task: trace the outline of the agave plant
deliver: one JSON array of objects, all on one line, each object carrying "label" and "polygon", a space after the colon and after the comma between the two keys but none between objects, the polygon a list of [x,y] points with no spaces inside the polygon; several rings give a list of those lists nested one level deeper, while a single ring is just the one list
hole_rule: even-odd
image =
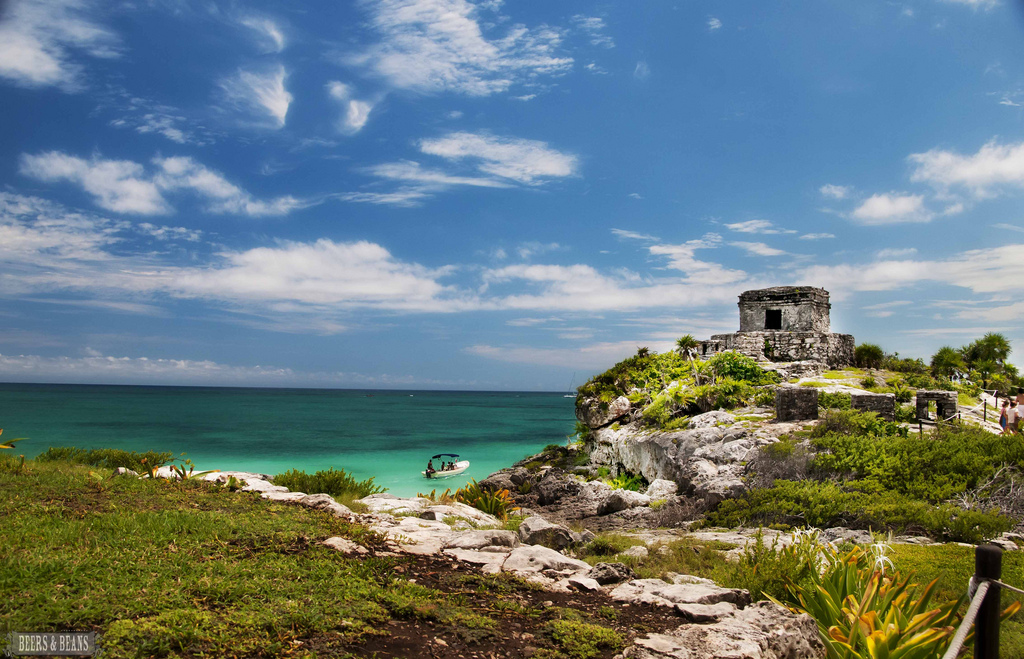
[{"label": "agave plant", "polygon": [[[0,449],[11,449],[15,448],[15,443],[22,441],[27,438],[16,438],[14,439],[0,440]],[[3,429],[0,429],[0,435],[2,435]]]},{"label": "agave plant", "polygon": [[211,473],[216,473],[220,471],[219,469],[198,472],[194,472],[195,465],[191,460],[187,458],[183,460],[181,465],[171,464],[170,467],[174,480],[182,481],[199,478]]},{"label": "agave plant", "polygon": [[467,504],[496,517],[503,521],[508,519],[509,513],[519,510],[507,489],[492,491],[485,490],[474,479],[464,487],[456,491],[455,497],[459,502]]},{"label": "agave plant", "polygon": [[421,493],[417,493],[417,497],[427,499],[433,503],[446,505],[457,501],[457,495],[451,492],[450,488],[446,488],[442,493],[438,494],[436,488],[427,494]]},{"label": "agave plant", "polygon": [[[895,572],[886,577],[881,568],[891,564],[877,548],[870,553],[856,547],[842,557],[834,552],[825,552],[826,562],[822,571],[811,571],[809,585],[788,584],[791,609],[810,614],[816,621],[829,659],[925,659],[941,656],[948,646],[960,620],[959,612],[966,600],[966,595],[956,600],[939,603],[932,603],[937,579],[922,588]],[[1016,602],[1003,613],[1004,618],[1013,615],[1021,606]]]}]

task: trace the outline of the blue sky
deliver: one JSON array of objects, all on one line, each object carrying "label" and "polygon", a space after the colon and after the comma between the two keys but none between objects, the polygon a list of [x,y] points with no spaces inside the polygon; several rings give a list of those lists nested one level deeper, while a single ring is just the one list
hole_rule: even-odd
[{"label": "blue sky", "polygon": [[518,2],[450,0],[279,3],[12,1],[0,18],[0,381],[561,390],[645,346],[664,351],[684,332],[701,337],[737,329],[736,295],[747,289],[791,283],[823,286],[833,294],[832,328],[913,357],[999,330],[1020,347],[1024,309],[1024,10],[1009,0],[738,2]]}]

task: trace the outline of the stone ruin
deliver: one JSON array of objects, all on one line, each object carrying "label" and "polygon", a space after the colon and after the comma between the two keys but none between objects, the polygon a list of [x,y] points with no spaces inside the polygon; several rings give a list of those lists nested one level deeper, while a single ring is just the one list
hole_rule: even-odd
[{"label": "stone ruin", "polygon": [[776,390],[775,404],[777,421],[784,422],[818,419],[819,391],[814,387],[782,386]]},{"label": "stone ruin", "polygon": [[724,351],[732,350],[749,356],[763,362],[814,362],[832,369],[853,364],[855,343],[853,335],[832,333],[830,329],[830,309],[829,294],[825,289],[805,286],[785,286],[747,291],[739,296],[740,327],[737,333],[715,335],[700,343],[697,349],[700,356],[705,357]]},{"label": "stone ruin", "polygon": [[[916,419],[920,421],[928,421],[932,422],[949,420],[958,414],[958,394],[954,391],[932,390],[918,390],[916,397]],[[935,402],[936,410],[934,418],[929,409],[929,402]]]},{"label": "stone ruin", "polygon": [[891,393],[883,394],[865,392],[851,393],[851,409],[869,412],[876,412],[879,417],[887,421],[894,421],[896,408],[895,395]]}]

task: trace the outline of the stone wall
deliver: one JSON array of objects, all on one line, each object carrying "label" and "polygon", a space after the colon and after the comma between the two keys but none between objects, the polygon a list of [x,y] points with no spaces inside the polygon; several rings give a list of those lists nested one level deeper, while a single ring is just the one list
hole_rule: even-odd
[{"label": "stone wall", "polygon": [[776,420],[783,422],[818,419],[818,399],[819,393],[816,388],[807,387],[783,386],[777,389],[775,401],[776,411]]},{"label": "stone wall", "polygon": [[856,410],[865,411],[876,412],[880,418],[890,421],[895,421],[895,394],[851,393],[851,407]]},{"label": "stone wall", "polygon": [[781,326],[775,329],[783,331],[830,333],[829,309],[830,311],[829,294],[825,289],[810,287],[775,287],[773,288],[746,291],[739,296],[740,332],[757,332],[766,330],[766,312],[772,310],[781,311]]},{"label": "stone wall", "polygon": [[826,364],[833,368],[849,365],[853,363],[855,342],[853,335],[815,332],[757,331],[714,335],[707,341],[701,342],[698,351],[701,356],[708,356],[724,350],[733,350],[762,361],[787,362],[812,360]]}]

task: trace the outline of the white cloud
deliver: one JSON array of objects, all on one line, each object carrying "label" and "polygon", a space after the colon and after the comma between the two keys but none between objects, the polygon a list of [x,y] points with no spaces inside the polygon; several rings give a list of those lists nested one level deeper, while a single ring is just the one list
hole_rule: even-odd
[{"label": "white cloud", "polygon": [[966,188],[978,198],[993,197],[1000,189],[1008,187],[1017,188],[1024,187],[1024,143],[1000,145],[993,140],[981,147],[977,153],[965,156],[951,151],[936,149],[910,156],[909,160],[917,165],[911,176],[912,181],[925,182],[942,189],[958,186]]},{"label": "white cloud", "polygon": [[564,249],[562,246],[555,242],[549,243],[542,243],[535,241],[531,241],[520,244],[515,251],[521,259],[527,259],[551,251],[558,251]]},{"label": "white cloud", "polygon": [[606,48],[615,48],[614,40],[604,32],[606,25],[602,18],[578,14],[572,17],[572,21],[577,27],[588,35],[590,40],[591,45]]},{"label": "white cloud", "polygon": [[994,228],[1011,231],[1020,232],[1024,232],[1024,227],[1019,226],[1005,223],[992,224],[993,229]]},{"label": "white cloud", "polygon": [[484,177],[468,177],[451,175],[443,171],[424,168],[416,161],[402,161],[393,163],[387,163],[364,168],[368,173],[381,178],[409,182],[419,184],[421,192],[438,191],[454,186],[464,185],[478,187],[501,188],[511,187],[508,183],[502,181]]},{"label": "white cloud", "polygon": [[223,79],[219,84],[226,101],[243,111],[263,118],[255,124],[276,128],[282,128],[286,122],[286,116],[293,97],[285,88],[286,71],[281,64],[265,70],[239,70],[234,77]]},{"label": "white cloud", "polygon": [[103,160],[95,158],[89,161],[55,151],[33,155],[23,154],[20,160],[19,172],[24,175],[50,182],[66,180],[76,184],[92,196],[100,207],[114,212],[147,215],[168,214],[174,210],[163,198],[157,185],[151,180],[146,180],[143,165],[131,161]]},{"label": "white cloud", "polygon": [[638,61],[635,67],[633,74],[636,79],[643,80],[647,79],[651,73],[649,65],[644,61]]},{"label": "white cloud", "polygon": [[377,307],[395,311],[439,312],[456,308],[459,301],[445,298],[452,292],[437,280],[453,272],[450,267],[432,269],[395,259],[383,246],[365,241],[343,243],[322,239],[311,243],[283,242],[275,247],[260,247],[238,252],[225,252],[220,255],[222,262],[215,267],[181,269],[169,285],[175,294],[244,302],[287,302],[336,308]]},{"label": "white cloud", "polygon": [[409,187],[387,192],[352,192],[339,194],[338,198],[344,201],[359,203],[369,203],[379,205],[389,205],[401,207],[414,207],[433,196],[433,192],[425,188]]},{"label": "white cloud", "polygon": [[439,138],[421,140],[420,145],[421,152],[451,160],[469,159],[477,162],[477,168],[485,173],[529,185],[539,184],[545,179],[575,175],[578,165],[578,157],[550,148],[545,142],[519,138],[505,138],[459,131]]},{"label": "white cloud", "polygon": [[504,362],[545,366],[557,366],[583,371],[600,370],[627,357],[636,354],[638,347],[643,346],[661,352],[672,350],[672,343],[658,340],[645,340],[605,342],[582,346],[575,348],[546,348],[522,346],[495,346],[480,344],[467,347],[464,352],[481,357]]},{"label": "white cloud", "polygon": [[657,256],[663,256],[668,258],[668,267],[682,272],[686,275],[685,282],[689,284],[724,285],[735,283],[746,279],[747,274],[739,270],[728,269],[718,263],[702,261],[695,257],[696,251],[700,249],[709,249],[718,247],[722,241],[721,237],[716,234],[708,234],[701,238],[674,245],[658,244],[648,247],[650,254]]},{"label": "white cloud", "polygon": [[968,6],[974,9],[980,9],[989,10],[999,5],[998,0],[943,0],[944,2],[952,4],[960,4]]},{"label": "white cloud", "polygon": [[93,3],[83,0],[35,0],[5,3],[3,20],[0,24],[0,76],[21,85],[33,87],[58,86],[67,91],[76,91],[82,87],[82,66],[74,61],[73,53],[80,52],[92,57],[113,58],[119,55],[119,40],[114,32],[94,21],[89,15]]},{"label": "white cloud", "polygon": [[757,219],[742,222],[725,224],[726,227],[732,231],[743,233],[768,234],[789,234],[796,233],[796,231],[777,227],[770,221],[762,219]]},{"label": "white cloud", "polygon": [[255,32],[259,38],[264,52],[269,53],[280,53],[286,48],[286,40],[283,32],[279,26],[272,20],[266,17],[253,15],[240,17],[239,23]]},{"label": "white cloud", "polygon": [[728,243],[732,246],[737,247],[747,252],[748,255],[759,256],[778,256],[787,254],[787,252],[772,247],[762,242],[745,242],[738,241]]},{"label": "white cloud", "polygon": [[652,235],[640,233],[635,231],[613,228],[610,232],[618,238],[653,242],[659,242],[659,238]]},{"label": "white cloud", "polygon": [[894,192],[886,194],[876,194],[867,199],[851,213],[851,217],[865,225],[880,225],[910,222],[930,222],[935,216],[925,208],[923,195],[898,194]]},{"label": "white cloud", "polygon": [[721,28],[723,24],[722,24],[721,20],[715,17],[710,17],[707,23],[707,28],[708,26],[709,31],[713,31],[717,30]]},{"label": "white cloud", "polygon": [[588,72],[597,75],[607,75],[609,72],[595,62],[591,62],[586,64],[582,67]]},{"label": "white cloud", "polygon": [[66,180],[78,185],[93,198],[100,207],[114,212],[144,215],[168,214],[175,211],[162,193],[183,190],[192,192],[206,199],[208,212],[239,214],[252,216],[281,215],[309,204],[288,195],[268,201],[257,200],[247,192],[229,182],[220,174],[186,157],[154,158],[155,172],[149,175],[142,164],[131,161],[106,160],[95,156],[87,160],[55,151],[35,155],[23,154],[20,160],[20,174],[51,182]]},{"label": "white cloud", "polygon": [[852,187],[832,184],[825,184],[818,189],[821,195],[825,197],[839,200],[847,198],[852,191]]},{"label": "white cloud", "polygon": [[338,81],[333,81],[327,84],[328,94],[339,103],[343,109],[338,121],[338,130],[344,134],[351,135],[359,132],[365,125],[375,104],[368,100],[361,100],[354,98],[350,87]]},{"label": "white cloud", "polygon": [[505,91],[515,84],[533,81],[537,76],[555,76],[570,72],[573,58],[560,56],[563,31],[547,26],[528,28],[520,24],[510,25],[503,35],[490,38],[484,32],[493,32],[503,17],[481,22],[479,14],[489,8],[475,6],[465,0],[378,0],[361,4],[370,13],[370,23],[381,35],[380,42],[345,58],[346,63],[363,68],[386,80],[394,87],[429,93],[447,91],[476,96],[485,96]]},{"label": "white cloud", "polygon": [[881,259],[887,259],[900,258],[910,256],[912,256],[917,253],[918,249],[911,247],[907,248],[888,248],[880,250],[876,253],[876,258]]},{"label": "white cloud", "polygon": [[800,240],[808,240],[810,241],[826,239],[831,239],[835,238],[835,235],[830,233],[807,233],[799,237]]}]

